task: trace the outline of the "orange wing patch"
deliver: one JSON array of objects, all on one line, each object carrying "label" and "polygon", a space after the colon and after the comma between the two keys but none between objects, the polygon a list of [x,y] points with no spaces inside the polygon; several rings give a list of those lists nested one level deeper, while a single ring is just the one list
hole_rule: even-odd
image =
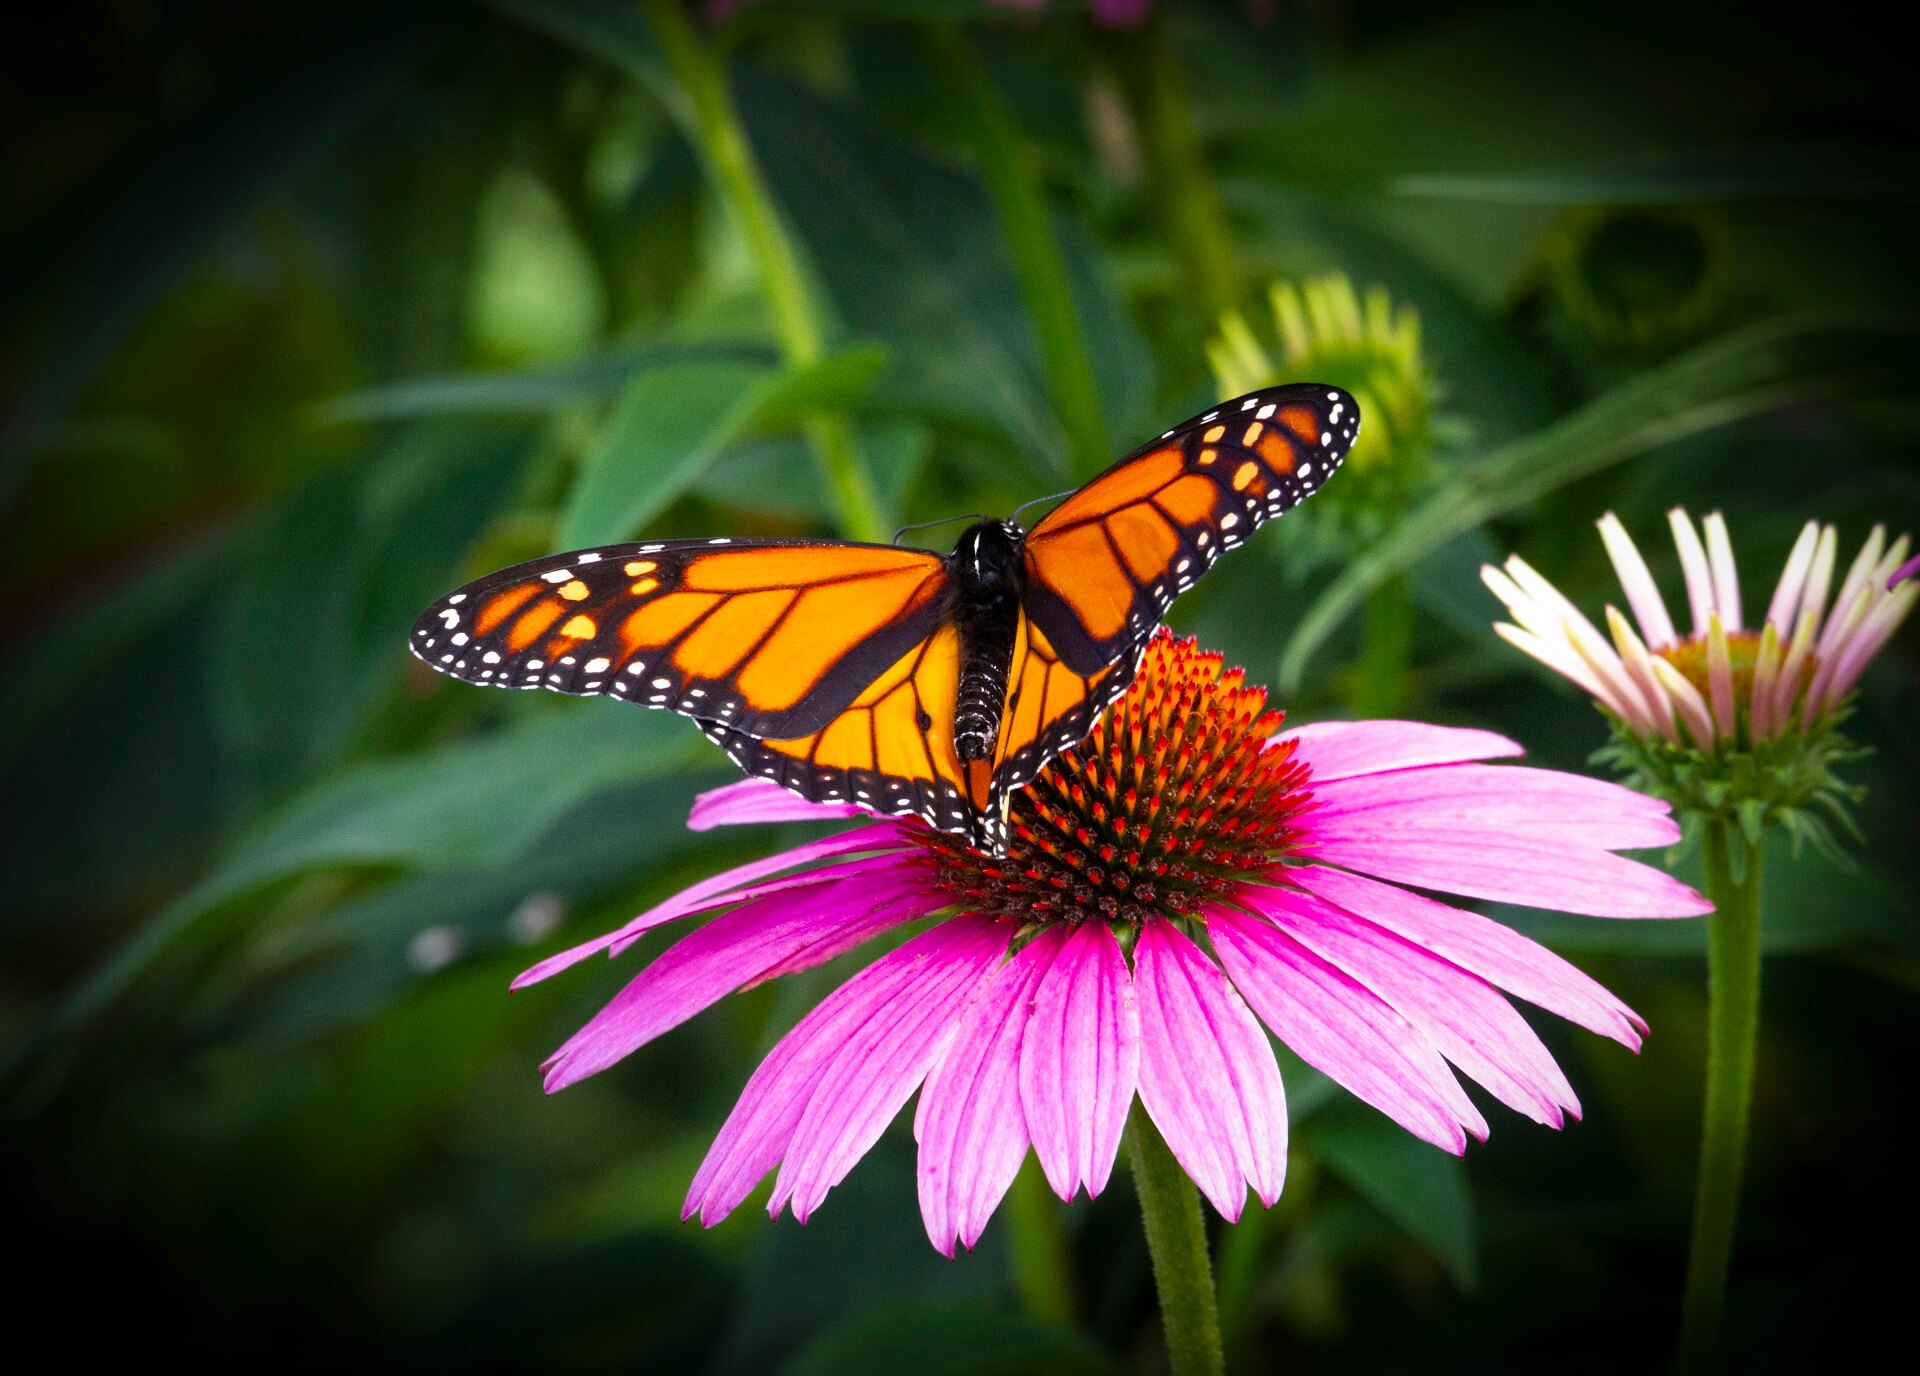
[{"label": "orange wing patch", "polygon": [[1085,676],[1067,667],[1042,629],[1023,617],[1016,643],[993,772],[993,792],[984,811],[997,826],[1005,797],[1013,790],[1031,781],[1051,758],[1087,737],[1106,709],[1134,681],[1143,642],[1132,645],[1119,660]]},{"label": "orange wing patch", "polygon": [[1175,597],[1258,526],[1290,509],[1314,491],[1339,467],[1358,429],[1358,409],[1350,396],[1337,388],[1300,384],[1267,389],[1236,399],[1178,426],[1090,482],[1037,523],[1026,542],[1027,610],[1069,669],[1089,678],[1150,633]]}]

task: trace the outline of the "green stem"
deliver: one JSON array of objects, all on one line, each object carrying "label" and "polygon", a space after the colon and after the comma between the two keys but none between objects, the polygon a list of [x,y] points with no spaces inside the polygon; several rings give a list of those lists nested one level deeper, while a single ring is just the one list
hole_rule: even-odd
[{"label": "green stem", "polygon": [[1065,1327],[1073,1327],[1076,1315],[1073,1278],[1066,1243],[1060,1224],[1059,1206],[1036,1159],[1030,1156],[1019,1172],[1009,1193],[1008,1204],[1015,1281],[1027,1312]]},{"label": "green stem", "polygon": [[951,91],[1000,221],[1035,332],[1054,407],[1067,434],[1077,472],[1091,476],[1111,461],[1094,375],[1044,198],[1032,175],[1015,121],[965,38],[951,25],[931,25],[928,30],[929,50]]},{"label": "green stem", "polygon": [[1224,1371],[1222,1343],[1207,1241],[1197,1192],[1141,1105],[1135,1105],[1127,1130],[1129,1160],[1142,1211],[1173,1376],[1216,1376]]},{"label": "green stem", "polygon": [[1165,215],[1191,291],[1210,321],[1233,307],[1238,300],[1239,278],[1232,236],[1192,116],[1193,105],[1185,73],[1163,22],[1155,19],[1133,36],[1126,64],[1132,98],[1143,135],[1154,199]]},{"label": "green stem", "polygon": [[1359,667],[1359,682],[1355,697],[1355,711],[1362,719],[1388,717],[1400,709],[1411,652],[1413,618],[1410,588],[1404,575],[1386,579],[1370,592],[1365,606],[1362,658]]},{"label": "green stem", "polygon": [[[1704,1122],[1678,1364],[1683,1373],[1711,1370],[1720,1330],[1748,1134],[1759,1015],[1761,857],[1759,847],[1742,844],[1734,823],[1717,819],[1706,826],[1703,843],[1707,895],[1716,906],[1709,920],[1709,1025]],[[1745,860],[1744,873],[1735,875],[1735,850]]]},{"label": "green stem", "polygon": [[[677,109],[723,202],[737,222],[757,267],[782,350],[789,364],[804,366],[818,362],[825,352],[824,333],[794,246],[775,208],[729,96],[724,69],[678,0],[641,0],[684,99],[684,108]],[[853,431],[842,416],[820,414],[806,425],[806,432],[843,529],[852,538],[879,542],[888,535],[877,491],[858,449]]]}]

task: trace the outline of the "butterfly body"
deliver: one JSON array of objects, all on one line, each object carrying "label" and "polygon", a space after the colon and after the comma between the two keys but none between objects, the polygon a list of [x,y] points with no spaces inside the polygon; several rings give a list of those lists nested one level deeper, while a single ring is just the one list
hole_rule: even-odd
[{"label": "butterfly body", "polygon": [[962,535],[949,559],[948,615],[960,638],[960,668],[954,715],[954,737],[957,756],[964,763],[989,759],[998,737],[1008,680],[1017,644],[1024,582],[1021,561],[1026,531],[1011,521],[989,521],[973,526]]},{"label": "butterfly body", "polygon": [[416,623],[409,648],[433,669],[476,684],[612,697],[689,716],[745,770],[815,801],[849,801],[883,813],[911,813],[984,849],[1003,850],[1007,796],[1081,738],[1133,679],[1141,648],[1173,599],[1261,523],[1293,507],[1336,470],[1358,431],[1358,407],[1339,388],[1297,383],[1239,397],[1163,433],[1066,498],[1028,530],[1013,521],[984,520],[966,529],[950,554],[853,542],[730,538],[637,542],[550,556],[485,576],[434,603]]}]

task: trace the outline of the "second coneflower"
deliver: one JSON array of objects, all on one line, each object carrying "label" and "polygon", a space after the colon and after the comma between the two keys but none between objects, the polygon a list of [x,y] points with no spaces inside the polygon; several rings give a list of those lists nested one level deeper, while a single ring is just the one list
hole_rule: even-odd
[{"label": "second coneflower", "polygon": [[[1679,834],[1664,805],[1612,784],[1550,771],[1484,763],[1521,753],[1514,743],[1484,731],[1397,722],[1331,723],[1288,731],[1242,674],[1162,632],[1148,646],[1137,681],[1092,736],[1013,797],[1009,854],[996,859],[911,820],[879,819],[704,881],[608,934],[539,963],[518,984],[541,980],[601,950],[617,955],[651,929],[701,912],[720,914],[661,954],[546,1063],[551,1091],[603,1070],[735,989],[821,964],[897,926],[950,913],[855,974],[788,1032],[756,1071],[691,1185],[685,1214],[717,1223],[777,1169],[769,1210],[808,1217],[918,1089],[919,1200],[928,1234],[942,1253],[976,1242],[1030,1147],[1062,1199],[1105,1187],[1136,1095],[1175,1159],[1224,1217],[1238,1218],[1249,1187],[1267,1204],[1281,1193],[1288,1130],[1280,1074],[1262,1022],[1301,1056],[1418,1136],[1456,1153],[1488,1128],[1454,1071],[1529,1118],[1557,1127],[1578,1102],[1550,1054],[1502,991],[1634,1047],[1642,1025],[1624,1005],[1562,959],[1495,922],[1400,886],[1609,917],[1698,915],[1707,905],[1689,887],[1612,851],[1667,845]],[[863,816],[851,807],[806,804],[758,781],[704,796],[691,825]]]}]

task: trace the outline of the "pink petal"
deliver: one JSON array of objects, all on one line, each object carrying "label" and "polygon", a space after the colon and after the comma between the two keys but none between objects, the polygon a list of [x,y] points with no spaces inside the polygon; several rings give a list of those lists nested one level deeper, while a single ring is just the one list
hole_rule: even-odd
[{"label": "pink petal", "polygon": [[1139,1097],[1178,1162],[1224,1218],[1237,1222],[1249,1183],[1265,1205],[1272,1206],[1281,1192],[1286,1162],[1287,1118],[1280,1074],[1264,1032],[1222,971],[1169,922],[1154,918],[1143,925],[1133,954],[1141,1028]]},{"label": "pink petal", "polygon": [[1488,1128],[1443,1060],[1423,1035],[1377,996],[1300,945],[1268,921],[1224,906],[1208,909],[1208,933],[1228,975],[1267,1026],[1301,1058],[1422,1139],[1457,1154],[1465,1150],[1464,1122],[1484,1141]]},{"label": "pink petal", "polygon": [[1235,893],[1240,902],[1272,919],[1287,934],[1377,994],[1420,1030],[1443,1055],[1509,1107],[1543,1124],[1561,1127],[1563,1107],[1579,1115],[1578,1100],[1548,1051],[1516,1011],[1487,983],[1418,947],[1314,897],[1275,889],[1244,886]]},{"label": "pink petal", "polygon": [[1286,871],[1286,880],[1433,953],[1496,986],[1579,1025],[1638,1050],[1646,1023],[1602,986],[1547,948],[1477,913],[1457,909],[1393,886],[1340,871],[1310,865]]},{"label": "pink petal", "polygon": [[809,801],[789,792],[771,780],[750,778],[702,793],[695,798],[687,823],[688,830],[703,831],[720,826],[796,821],[830,820],[872,816],[871,811],[852,803],[829,803]]},{"label": "pink petal", "polygon": [[1317,807],[1309,824],[1317,837],[1330,837],[1383,828],[1455,835],[1470,846],[1479,835],[1491,833],[1617,849],[1672,845],[1680,839],[1680,827],[1669,817],[1667,804],[1613,783],[1563,772],[1514,766],[1455,765],[1311,784]]},{"label": "pink petal", "polygon": [[918,888],[903,885],[898,874],[882,871],[849,876],[818,886],[771,895],[731,910],[676,943],[631,981],[545,1063],[546,1089],[551,1093],[603,1070],[773,967],[822,942],[832,943],[848,927],[866,935],[924,914],[942,901]]},{"label": "pink petal", "polygon": [[957,1242],[971,1249],[1018,1172],[1030,1141],[1020,1105],[1019,1066],[1035,985],[1048,973],[1063,942],[1064,928],[1047,929],[991,975],[960,1021],[959,1028],[926,1079],[916,1117],[918,1194],[925,1227],[936,1249],[951,1258]]},{"label": "pink petal", "polygon": [[1685,917],[1712,911],[1712,905],[1690,888],[1658,870],[1594,847],[1484,834],[1466,845],[1458,836],[1389,828],[1364,829],[1348,824],[1336,838],[1311,837],[1307,849],[1313,859],[1398,882],[1466,896],[1595,916],[1624,917]]},{"label": "pink petal", "polygon": [[1103,1191],[1115,1160],[1138,1081],[1140,1054],[1140,1020],[1133,983],[1117,940],[1103,924],[1087,923],[1073,928],[1060,953],[1034,992],[1032,1014],[1021,1050],[1019,1087],[1027,1128],[1048,1181],[1063,1200],[1071,1200],[1082,1185],[1092,1197]]},{"label": "pink petal", "polygon": [[835,869],[810,871],[756,888],[748,887],[755,880],[830,856],[890,848],[900,843],[897,823],[888,821],[842,833],[724,871],[697,883],[634,918],[616,930],[541,960],[517,976],[510,987],[516,990],[541,981],[605,949],[617,954],[651,929],[672,920],[782,889],[819,883],[836,875]]},{"label": "pink petal", "polygon": [[1403,769],[1523,755],[1521,746],[1494,733],[1476,729],[1440,726],[1408,721],[1315,722],[1286,731],[1273,738],[1275,743],[1296,742],[1296,756],[1310,765],[1314,783]]},{"label": "pink petal", "polygon": [[931,1009],[938,1032],[944,1029],[952,1007],[965,999],[1005,947],[1006,932],[985,920],[962,918],[932,928],[878,959],[832,993],[780,1040],[751,1077],[694,1178],[682,1210],[683,1219],[697,1213],[708,1227],[724,1219],[783,1157],[822,1083],[835,1088],[846,1073],[848,1061],[872,1058],[877,1045],[921,1034]]},{"label": "pink petal", "polygon": [[1005,955],[1010,933],[1002,922],[965,916],[938,925],[904,948],[928,941],[917,957],[921,965],[919,1000],[847,1032],[834,1049],[788,1145],[768,1209],[774,1215],[789,1201],[795,1217],[803,1224],[828,1193],[862,1157],[915,1090],[956,1026],[965,1001]]}]

